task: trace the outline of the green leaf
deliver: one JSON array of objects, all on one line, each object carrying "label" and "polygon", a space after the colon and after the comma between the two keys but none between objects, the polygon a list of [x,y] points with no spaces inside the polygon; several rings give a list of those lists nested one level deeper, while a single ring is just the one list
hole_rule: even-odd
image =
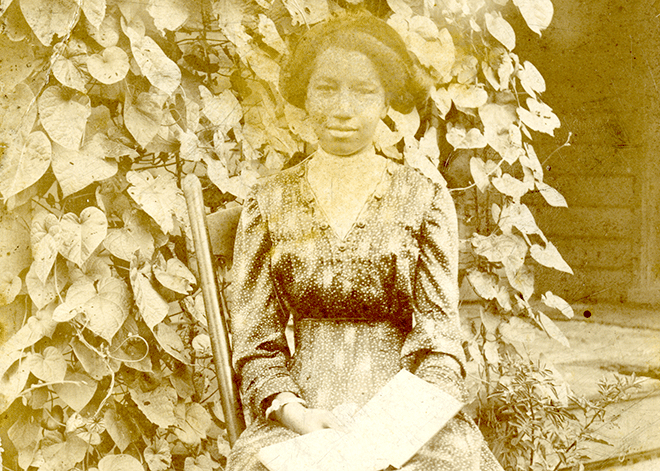
[{"label": "green leaf", "polygon": [[143,92],[133,98],[127,93],[124,111],[124,120],[125,126],[141,147],[147,146],[159,132],[163,116],[163,97],[157,93]]},{"label": "green leaf", "polygon": [[542,302],[549,307],[559,310],[565,317],[569,318],[573,318],[574,314],[573,309],[570,304],[560,297],[554,294],[550,291],[547,291],[542,297]]},{"label": "green leaf", "polygon": [[553,4],[551,0],[513,0],[513,3],[517,6],[530,29],[540,35],[542,30],[546,29],[549,25],[552,19],[554,12]]},{"label": "green leaf", "polygon": [[170,468],[172,460],[169,443],[164,438],[154,437],[153,442],[144,449],[144,457],[150,471],[164,471]]},{"label": "green leaf", "polygon": [[89,21],[86,23],[88,33],[97,43],[103,47],[110,47],[114,46],[118,43],[120,27],[118,17],[113,14],[107,14],[98,27]]},{"label": "green leaf", "polygon": [[103,158],[105,150],[102,144],[103,135],[98,134],[93,137],[78,150],[71,150],[54,143],[53,145],[52,168],[62,190],[63,195],[67,196],[82,190],[92,183],[108,179],[116,174],[118,167],[116,162],[108,161]]},{"label": "green leaf", "polygon": [[230,90],[225,90],[219,95],[214,95],[205,87],[200,84],[199,89],[203,105],[202,113],[216,126],[217,126],[225,133],[233,127],[238,126],[243,115],[243,111],[239,102]]},{"label": "green leaf", "polygon": [[[104,420],[106,427],[108,433],[118,448],[122,452],[132,443],[137,441],[141,438],[141,434],[138,428],[127,417],[123,407],[118,404],[117,409],[112,408],[108,408],[104,415]],[[147,461],[147,450],[145,449],[144,454]]]},{"label": "green leaf", "polygon": [[489,103],[479,108],[479,116],[484,126],[484,135],[488,144],[499,153],[506,162],[512,165],[524,154],[522,147],[522,137],[517,120],[517,116],[515,106],[511,105],[502,105],[494,103]]},{"label": "green leaf", "polygon": [[43,435],[42,428],[35,418],[34,414],[29,414],[23,413],[15,423],[8,429],[7,434],[17,450],[19,455],[18,460],[19,466],[23,469],[28,469],[33,461],[40,441]]},{"label": "green leaf", "polygon": [[469,271],[467,278],[477,294],[481,297],[489,300],[497,297],[497,287],[498,281],[495,275],[487,273],[474,269]]},{"label": "green leaf", "polygon": [[170,59],[165,54],[155,41],[148,36],[142,34],[131,26],[127,26],[123,29],[130,40],[132,53],[135,60],[142,73],[148,80],[155,87],[170,95],[178,88],[181,82],[181,71],[177,64]]},{"label": "green leaf", "polygon": [[491,262],[498,263],[502,263],[515,273],[523,266],[527,250],[527,245],[524,239],[517,235],[504,233],[500,235],[492,234],[487,237],[478,234],[474,234],[471,239],[475,253],[484,257]]},{"label": "green leaf", "polygon": [[285,43],[280,36],[274,22],[264,14],[258,14],[259,21],[258,26],[258,30],[263,39],[266,44],[281,54],[287,54],[287,48]]},{"label": "green leaf", "polygon": [[105,238],[107,234],[108,223],[104,213],[96,207],[91,206],[86,208],[81,212],[79,217],[72,213],[65,214],[61,219],[59,226],[60,230],[57,236],[59,251],[64,257],[82,268],[83,265]]},{"label": "green leaf", "polygon": [[129,296],[127,288],[124,282],[118,278],[111,277],[100,280],[96,285],[97,295],[90,299],[81,307],[81,311],[85,316],[88,322],[86,323],[88,329],[110,342],[125,320],[129,313],[130,309]]},{"label": "green leaf", "polygon": [[549,318],[543,313],[539,312],[538,314],[541,325],[548,336],[559,342],[567,348],[570,348],[570,344],[568,340],[559,327]]},{"label": "green leaf", "polygon": [[86,122],[91,113],[90,98],[72,90],[56,85],[48,88],[42,93],[38,100],[40,122],[52,140],[64,147],[75,150],[79,148],[84,131]]},{"label": "green leaf", "polygon": [[45,283],[54,264],[58,253],[58,244],[56,238],[59,227],[59,222],[55,215],[44,211],[40,211],[32,218],[31,237],[31,241],[34,273],[41,282]]},{"label": "green leaf", "polygon": [[531,189],[525,182],[519,180],[507,173],[505,173],[500,177],[496,177],[492,179],[493,186],[500,192],[513,198],[515,202],[519,202],[521,197]]},{"label": "green leaf", "polygon": [[25,140],[20,135],[9,143],[0,162],[0,194],[6,199],[19,193],[38,181],[44,174],[50,165],[51,159],[51,143],[41,131],[31,133]]},{"label": "green leaf", "polygon": [[545,81],[536,67],[530,61],[525,61],[518,71],[517,74],[524,89],[530,96],[535,97],[537,93],[543,93],[546,89]]},{"label": "green leaf", "polygon": [[484,148],[487,144],[486,139],[478,128],[472,128],[468,130],[460,123],[455,125],[448,121],[447,126],[446,140],[456,149],[469,149]]},{"label": "green leaf", "polygon": [[106,11],[106,0],[82,0],[82,6],[81,6],[86,18],[94,27],[98,29],[102,23],[105,17]]},{"label": "green leaf", "polygon": [[3,413],[21,393],[27,382],[30,372],[26,362],[17,361],[6,370],[0,378],[0,413]]},{"label": "green leaf", "polygon": [[560,253],[552,243],[548,241],[544,248],[539,245],[531,245],[530,253],[535,260],[542,265],[562,271],[573,275],[573,271],[570,267],[564,260]]},{"label": "green leaf", "polygon": [[21,290],[22,284],[21,278],[10,272],[5,272],[0,275],[0,306],[4,306],[12,303]]},{"label": "green leaf", "polygon": [[475,184],[479,190],[483,192],[488,187],[489,183],[489,175],[486,169],[486,163],[479,157],[472,157],[470,160],[470,172]]},{"label": "green leaf", "polygon": [[51,387],[56,393],[66,404],[77,412],[79,412],[87,405],[94,395],[98,386],[98,383],[85,374],[73,372],[67,372],[63,383],[56,384]]},{"label": "green leaf", "polygon": [[448,90],[452,100],[458,108],[478,108],[486,104],[488,97],[488,92],[479,86],[473,86],[453,83],[449,85]]},{"label": "green leaf", "polygon": [[520,292],[525,300],[528,301],[533,294],[534,290],[534,277],[532,271],[527,266],[523,265],[520,269],[516,271],[511,267],[505,266],[505,270],[508,280],[512,287]]},{"label": "green leaf", "polygon": [[96,352],[74,337],[71,341],[71,345],[76,356],[85,370],[94,380],[99,381],[104,377],[109,375],[113,372],[113,368],[110,367],[112,362],[118,369],[119,363],[115,360],[105,360]]},{"label": "green leaf", "polygon": [[83,277],[72,284],[69,288],[66,295],[66,301],[55,308],[53,315],[53,320],[57,322],[66,322],[74,318],[79,312],[80,307],[85,303],[94,297],[97,293],[92,280],[85,277]]},{"label": "green leaf", "polygon": [[48,0],[20,0],[20,7],[26,20],[39,40],[47,47],[51,44],[53,36],[64,37],[70,32],[75,25],[75,21],[78,8],[77,0],[60,0],[56,1]]},{"label": "green leaf", "polygon": [[84,459],[87,452],[88,445],[84,440],[74,435],[67,437],[66,441],[58,443],[45,447],[40,450],[45,462],[39,469],[43,471],[69,471],[74,469],[75,465]]},{"label": "green leaf", "polygon": [[152,258],[155,249],[154,240],[152,235],[143,224],[140,217],[134,212],[124,215],[124,227],[120,229],[110,229],[103,243],[104,248],[110,252],[114,256],[126,261],[131,261],[137,251],[139,260],[148,260]]},{"label": "green leaf", "polygon": [[523,123],[533,130],[545,133],[554,136],[554,129],[558,128],[561,124],[557,116],[553,113],[551,108],[547,105],[532,98],[528,98],[526,101],[529,110],[521,107],[517,108],[518,114]]},{"label": "green leaf", "polygon": [[293,0],[282,0],[291,17],[293,25],[311,25],[326,19],[329,15],[329,8],[327,0],[305,0],[301,2]]},{"label": "green leaf", "polygon": [[159,323],[153,328],[154,335],[162,348],[173,357],[185,364],[190,364],[190,358],[181,338],[175,329],[164,323]]},{"label": "green leaf", "polygon": [[129,61],[127,55],[120,47],[112,46],[105,49],[102,54],[93,54],[87,58],[87,64],[88,70],[91,76],[103,84],[112,84],[123,80],[128,72],[129,68]]},{"label": "green leaf", "polygon": [[129,388],[129,392],[131,397],[138,407],[150,421],[159,426],[165,428],[176,425],[178,422],[174,412],[177,399],[176,391],[169,384],[165,383],[150,391],[144,392],[138,388]]},{"label": "green leaf", "polygon": [[87,57],[87,48],[84,42],[76,39],[72,39],[65,45],[59,42],[54,48],[54,54],[51,59],[52,63],[52,72],[56,79],[63,85],[77,90],[83,93],[86,91],[85,87],[89,79],[84,67]]},{"label": "green leaf", "polygon": [[516,42],[515,32],[511,26],[502,16],[498,11],[494,13],[485,13],[486,26],[489,33],[509,50],[513,50],[515,48]]},{"label": "green leaf", "polygon": [[34,95],[30,87],[24,83],[20,83],[11,91],[6,93],[0,94],[0,141],[7,143],[12,141],[15,136],[19,135],[25,139],[30,133],[36,120],[37,112],[37,108],[34,102]]},{"label": "green leaf", "polygon": [[538,227],[532,214],[527,206],[523,204],[511,203],[504,207],[500,215],[499,225],[504,233],[511,233],[512,228],[515,227],[523,233],[526,234],[537,234],[542,235],[541,231]]},{"label": "green leaf", "polygon": [[175,413],[178,421],[177,426],[174,431],[178,438],[183,442],[190,445],[198,445],[202,440],[206,438],[206,433],[212,423],[211,416],[201,404],[195,402],[188,404],[179,401],[175,409]]},{"label": "green leaf", "polygon": [[3,34],[0,37],[0,92],[9,91],[22,82],[32,73],[34,69],[40,65],[40,61],[36,60],[33,49],[29,41],[14,42]]},{"label": "green leaf", "polygon": [[157,281],[164,287],[179,294],[186,295],[191,295],[196,284],[196,280],[193,274],[181,261],[176,258],[171,258],[166,261],[163,256],[159,254],[153,267],[153,272]]},{"label": "green leaf", "polygon": [[[25,282],[29,296],[32,301],[39,310],[43,308],[57,298],[58,294],[66,284],[68,280],[65,262],[56,260],[55,265],[56,269],[48,277],[44,283],[37,275],[36,268],[33,264],[25,277]],[[56,280],[55,273],[58,275]]]},{"label": "green leaf", "polygon": [[143,319],[150,329],[154,329],[156,325],[163,321],[169,312],[169,305],[153,287],[148,275],[142,272],[143,270],[148,271],[149,268],[148,264],[142,271],[138,269],[137,264],[133,260],[130,270],[130,279],[136,305]]},{"label": "green leaf", "polygon": [[555,189],[545,183],[540,181],[536,181],[536,186],[539,191],[548,204],[555,207],[568,207],[567,203],[564,197]]},{"label": "green leaf", "polygon": [[56,347],[50,346],[44,349],[43,354],[35,353],[30,353],[26,359],[27,365],[30,369],[30,372],[40,379],[45,382],[59,382],[64,380],[66,374],[67,366],[66,360],[60,351]]},{"label": "green leaf", "polygon": [[128,189],[128,193],[133,199],[160,227],[166,233],[172,233],[174,229],[174,223],[177,219],[181,224],[185,216],[182,212],[182,208],[185,208],[185,200],[181,191],[177,186],[175,177],[170,174],[162,174],[155,178],[147,171],[137,172],[129,171],[125,179],[132,185]]},{"label": "green leaf", "polygon": [[408,47],[415,55],[423,65],[432,69],[437,77],[444,78],[450,74],[455,60],[455,47],[451,35],[446,28],[440,31],[437,39],[431,40],[424,39],[420,34],[411,31],[407,36]]},{"label": "green leaf", "polygon": [[189,16],[188,3],[183,0],[150,0],[147,10],[152,17],[155,25],[162,33],[165,30],[175,31],[185,23]]},{"label": "green leaf", "polygon": [[106,455],[98,462],[98,471],[144,471],[144,468],[141,463],[137,459],[130,455],[124,454],[118,455]]},{"label": "green leaf", "polygon": [[440,113],[440,117],[444,119],[447,113],[450,111],[452,102],[451,96],[447,88],[439,87],[435,88],[431,91],[431,98],[435,104],[437,108]]},{"label": "green leaf", "polygon": [[252,182],[239,176],[230,177],[226,164],[221,160],[215,159],[207,155],[204,158],[207,168],[207,174],[212,183],[218,187],[224,193],[228,193],[244,200],[250,192]]}]

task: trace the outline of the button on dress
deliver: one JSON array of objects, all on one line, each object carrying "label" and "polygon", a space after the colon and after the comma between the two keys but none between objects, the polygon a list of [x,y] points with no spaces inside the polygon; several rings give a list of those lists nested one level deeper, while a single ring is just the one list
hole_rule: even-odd
[{"label": "button on dress", "polygon": [[[458,398],[464,399],[464,357],[458,314],[458,245],[456,213],[447,188],[436,185],[411,168],[389,161],[379,183],[344,238],[338,237],[316,201],[307,179],[307,161],[270,178],[256,187],[246,200],[239,224],[234,255],[233,306],[231,316],[234,367],[240,379],[241,398],[253,421],[234,446],[228,460],[228,471],[266,471],[255,456],[259,449],[298,435],[263,415],[274,394],[291,392],[305,399],[309,407],[331,410],[340,405],[362,406],[403,367]],[[400,469],[410,471],[502,471],[472,420],[461,412]],[[292,357],[284,334],[290,317],[293,321],[295,351]]]}]

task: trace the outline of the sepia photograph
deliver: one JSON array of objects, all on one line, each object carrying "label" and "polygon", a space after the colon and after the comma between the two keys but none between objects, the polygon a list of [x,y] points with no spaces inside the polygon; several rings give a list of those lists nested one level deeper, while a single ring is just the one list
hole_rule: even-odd
[{"label": "sepia photograph", "polygon": [[0,0],[0,471],[660,471],[660,157],[660,0]]}]

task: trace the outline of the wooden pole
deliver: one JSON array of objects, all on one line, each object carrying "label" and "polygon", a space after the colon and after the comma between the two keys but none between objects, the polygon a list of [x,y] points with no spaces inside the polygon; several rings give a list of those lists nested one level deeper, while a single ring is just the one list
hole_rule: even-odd
[{"label": "wooden pole", "polygon": [[203,202],[201,184],[195,175],[190,174],[185,177],[182,184],[186,199],[193,237],[200,280],[203,295],[217,376],[217,380],[220,390],[222,407],[226,423],[229,441],[232,446],[245,428],[245,424],[237,388],[233,378],[233,370],[231,364],[231,352],[226,318],[226,314],[223,309],[212,259],[206,217]]}]

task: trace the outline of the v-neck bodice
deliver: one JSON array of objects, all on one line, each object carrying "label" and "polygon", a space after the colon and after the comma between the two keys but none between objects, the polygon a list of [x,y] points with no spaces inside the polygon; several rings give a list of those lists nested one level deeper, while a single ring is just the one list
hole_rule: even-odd
[{"label": "v-neck bodice", "polygon": [[[330,230],[343,243],[355,228],[363,224],[371,202],[375,200],[375,195],[381,195],[385,193],[389,184],[389,179],[393,172],[393,162],[386,160],[376,178],[370,183],[367,178],[364,182],[365,191],[361,194],[357,191],[357,198],[352,203],[354,207],[347,207],[345,199],[349,194],[336,195],[334,199],[332,194],[327,198],[322,198],[318,193],[320,188],[314,188],[309,175],[311,162],[308,160],[303,163],[302,168],[304,172],[302,192],[306,194],[307,199],[318,209],[318,217],[324,219]],[[341,188],[339,190],[348,193],[351,189]],[[340,207],[333,207],[336,203]],[[325,204],[321,201],[325,200]]]}]

